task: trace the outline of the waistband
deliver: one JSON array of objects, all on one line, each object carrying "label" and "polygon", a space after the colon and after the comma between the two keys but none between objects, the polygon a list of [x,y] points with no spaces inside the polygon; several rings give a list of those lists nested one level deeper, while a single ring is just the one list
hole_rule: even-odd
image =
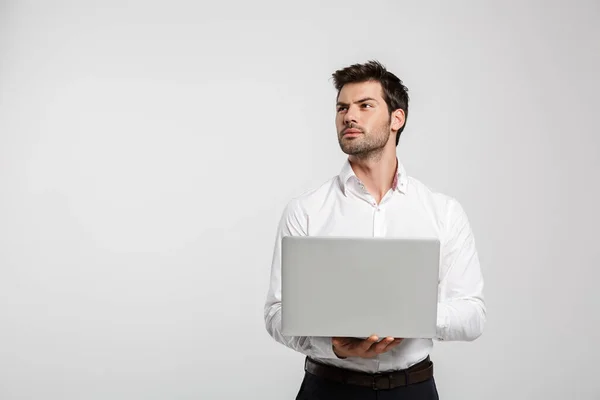
[{"label": "waistband", "polygon": [[351,370],[323,364],[307,357],[305,363],[305,371],[316,376],[332,381],[345,384],[369,387],[375,390],[385,390],[422,382],[427,380],[433,377],[433,363],[428,355],[427,358],[416,364],[406,369],[402,370],[373,374]]}]

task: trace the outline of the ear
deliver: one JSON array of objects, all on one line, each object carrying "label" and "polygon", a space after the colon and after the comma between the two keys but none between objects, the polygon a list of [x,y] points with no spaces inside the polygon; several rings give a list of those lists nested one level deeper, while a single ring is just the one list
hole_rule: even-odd
[{"label": "ear", "polygon": [[403,110],[401,109],[396,109],[391,115],[391,128],[393,131],[397,131],[404,126],[405,122],[405,114]]}]

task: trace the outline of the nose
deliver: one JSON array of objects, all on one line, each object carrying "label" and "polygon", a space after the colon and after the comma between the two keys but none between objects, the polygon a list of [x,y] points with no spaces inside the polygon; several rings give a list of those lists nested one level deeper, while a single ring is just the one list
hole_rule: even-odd
[{"label": "nose", "polygon": [[344,125],[348,125],[352,123],[357,123],[355,109],[352,105],[348,106],[348,107],[343,119]]}]

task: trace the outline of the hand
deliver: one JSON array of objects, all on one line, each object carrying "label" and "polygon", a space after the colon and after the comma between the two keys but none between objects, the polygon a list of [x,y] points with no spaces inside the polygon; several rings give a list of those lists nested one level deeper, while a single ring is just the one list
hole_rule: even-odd
[{"label": "hand", "polygon": [[375,334],[366,339],[339,337],[332,338],[332,342],[334,353],[340,358],[354,357],[371,358],[388,351],[400,344],[403,339],[399,338],[387,337],[379,341],[379,339]]}]

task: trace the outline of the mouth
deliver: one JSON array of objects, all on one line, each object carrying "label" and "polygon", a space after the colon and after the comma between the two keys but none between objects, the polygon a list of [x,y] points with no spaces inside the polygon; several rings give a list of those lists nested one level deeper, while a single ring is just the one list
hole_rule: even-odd
[{"label": "mouth", "polygon": [[348,136],[352,137],[357,136],[363,132],[357,129],[346,129],[342,131],[342,136]]}]

